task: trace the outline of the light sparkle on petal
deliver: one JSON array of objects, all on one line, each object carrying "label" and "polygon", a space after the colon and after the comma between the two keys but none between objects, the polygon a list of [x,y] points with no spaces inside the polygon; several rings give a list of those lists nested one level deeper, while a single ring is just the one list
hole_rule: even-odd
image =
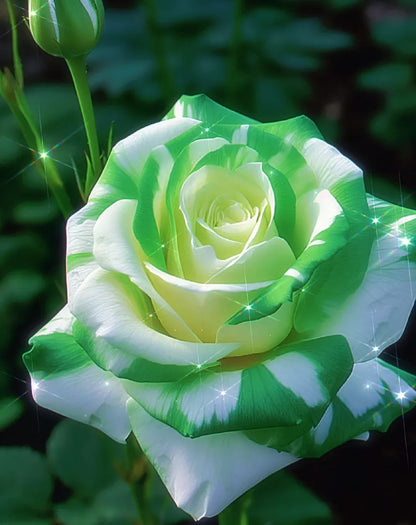
[{"label": "light sparkle on petal", "polygon": [[247,305],[245,308],[245,310],[249,311],[252,310],[252,306],[251,305]]},{"label": "light sparkle on petal", "polygon": [[44,159],[48,158],[48,153],[43,151],[44,152],[40,152],[40,158]]},{"label": "light sparkle on petal", "polygon": [[39,385],[38,382],[34,381],[32,381],[32,388],[33,392],[35,392],[39,389]]},{"label": "light sparkle on petal", "polygon": [[379,350],[379,346],[373,346],[372,349],[373,352],[378,352]]},{"label": "light sparkle on petal", "polygon": [[406,246],[406,247],[410,245],[411,244],[410,239],[409,239],[405,237],[401,239],[401,244],[402,246]]},{"label": "light sparkle on petal", "polygon": [[405,393],[401,391],[396,394],[396,399],[400,401],[404,400],[406,397]]},{"label": "light sparkle on petal", "polygon": [[372,221],[373,224],[378,224],[379,223],[379,219],[378,218],[374,218]]},{"label": "light sparkle on petal", "polygon": [[220,393],[220,394],[223,398],[226,394],[226,391],[222,390]]}]

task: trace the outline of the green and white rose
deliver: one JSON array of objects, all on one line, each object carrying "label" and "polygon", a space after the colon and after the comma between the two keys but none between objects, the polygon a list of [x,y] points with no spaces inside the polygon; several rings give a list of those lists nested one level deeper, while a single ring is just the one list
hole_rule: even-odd
[{"label": "green and white rose", "polygon": [[86,206],[68,220],[67,275],[68,305],[31,339],[32,349],[24,358],[31,375],[34,398],[40,405],[98,428],[122,443],[132,431],[178,505],[196,518],[215,515],[261,479],[303,457],[315,457],[352,438],[363,438],[370,429],[383,430],[414,403],[416,378],[379,359],[380,352],[400,338],[412,308],[416,278],[416,212],[365,195],[362,171],[322,138],[314,124],[304,116],[265,125],[220,106],[204,96],[182,97],[162,122],[144,128],[117,144]]}]

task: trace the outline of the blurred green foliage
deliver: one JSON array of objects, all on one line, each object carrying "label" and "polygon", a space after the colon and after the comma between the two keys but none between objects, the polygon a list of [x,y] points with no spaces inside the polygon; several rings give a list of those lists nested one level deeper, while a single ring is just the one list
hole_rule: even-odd
[{"label": "blurred green foliage", "polygon": [[[114,141],[161,117],[180,94],[203,92],[220,102],[260,120],[279,120],[306,113],[318,123],[329,142],[335,143],[367,171],[368,189],[379,196],[415,207],[414,193],[416,118],[416,17],[413,0],[395,2],[358,0],[286,0],[276,3],[269,0],[213,0],[206,2],[179,0],[173,5],[169,0],[107,1],[106,23],[100,44],[88,59],[101,145],[104,150],[111,125],[115,122]],[[29,336],[65,302],[64,271],[64,225],[57,206],[36,170],[19,130],[5,103],[0,99],[0,428],[9,445],[19,436],[18,443],[35,446],[32,429],[38,428],[40,443],[53,424],[43,411],[35,412],[21,360]],[[48,462],[40,455],[27,449],[0,449],[0,522],[4,508],[13,508],[16,494],[5,492],[15,463],[31,476],[17,480],[13,490],[29,495],[21,502],[22,523],[50,523],[52,473],[72,494],[54,508],[62,524],[129,523],[134,510],[130,494],[108,462],[96,463],[104,452],[104,438],[66,421],[54,430],[48,445]],[[74,177],[74,163],[80,173],[85,172],[85,139],[77,102],[63,61],[45,56],[30,39],[24,22],[26,2],[14,2],[19,22],[20,47],[26,79],[25,92],[35,118],[41,128],[45,149],[56,162],[76,210],[81,204]],[[0,68],[12,67],[11,46],[5,4],[0,5]],[[77,458],[76,443],[81,438],[90,456]],[[79,478],[81,463],[89,464],[88,476]],[[115,515],[113,501],[124,501]]]}]

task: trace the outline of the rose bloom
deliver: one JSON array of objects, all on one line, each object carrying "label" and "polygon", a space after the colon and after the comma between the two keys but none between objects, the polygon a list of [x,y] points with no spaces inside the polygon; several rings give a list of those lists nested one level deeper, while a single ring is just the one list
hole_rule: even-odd
[{"label": "rose bloom", "polygon": [[32,349],[24,358],[31,375],[34,399],[42,406],[98,428],[121,443],[132,431],[178,505],[195,518],[215,515],[252,486],[274,472],[303,457],[315,457],[352,438],[366,438],[370,429],[386,430],[393,419],[412,407],[416,378],[377,358],[381,352],[400,338],[414,302],[416,212],[365,195],[362,171],[322,138],[314,124],[304,116],[265,125],[224,108],[204,96],[182,97],[163,121],[144,128],[117,144],[87,204],[68,220],[67,271],[68,305],[31,339]]}]

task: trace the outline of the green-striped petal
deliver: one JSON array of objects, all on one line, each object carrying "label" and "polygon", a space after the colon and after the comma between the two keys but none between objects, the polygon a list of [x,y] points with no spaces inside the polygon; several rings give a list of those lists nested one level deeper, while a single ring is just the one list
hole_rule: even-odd
[{"label": "green-striped petal", "polygon": [[[72,310],[75,316],[91,335],[82,334],[82,343],[86,350],[97,363],[106,370],[110,370],[116,375],[139,381],[147,381],[160,380],[162,364],[167,367],[166,377],[171,377],[175,370],[181,378],[191,370],[198,370],[198,364],[202,367],[214,363],[237,348],[239,344],[227,343],[204,343],[185,341],[166,335],[160,325],[155,321],[145,296],[136,285],[123,275],[99,269],[92,273],[83,283],[74,299]],[[144,378],[140,366],[144,361],[159,365],[144,370],[150,375]]]},{"label": "green-striped petal", "polygon": [[292,443],[288,448],[293,453],[303,457],[320,456],[335,447],[370,430],[377,430],[385,432],[395,419],[412,408],[416,402],[416,377],[392,366],[379,359],[356,364],[350,377],[340,390],[336,398],[328,409],[318,426],[309,433]]},{"label": "green-striped petal", "polygon": [[416,297],[416,263],[411,256],[416,240],[416,215],[413,210],[408,210],[383,201],[370,199],[370,211],[378,240],[374,242],[367,272],[360,287],[348,300],[343,308],[332,308],[330,320],[314,332],[320,335],[343,334],[348,340],[356,362],[374,358],[402,336]]},{"label": "green-striped petal", "polygon": [[194,96],[182,96],[168,113],[164,119],[189,118],[196,119],[202,121],[203,125],[208,127],[214,131],[217,124],[241,124],[256,123],[256,121],[248,117],[244,116],[221,105],[215,102],[202,93]]},{"label": "green-striped petal", "polygon": [[313,202],[318,207],[316,221],[307,246],[295,262],[277,282],[267,291],[253,302],[249,310],[243,309],[227,322],[231,324],[236,324],[250,320],[258,319],[271,314],[280,308],[282,304],[293,299],[293,294],[306,285],[313,272],[322,262],[326,261],[346,244],[349,226],[341,208],[337,202],[327,190],[322,190],[315,195]]},{"label": "green-striped petal", "polygon": [[41,330],[30,339],[32,349],[24,355],[24,361],[31,374],[33,397],[39,405],[71,418],[91,425],[101,430],[117,441],[124,442],[131,430],[126,411],[126,404],[128,397],[119,380],[110,373],[104,371],[95,364],[77,343],[72,334],[74,319],[66,306]]},{"label": "green-striped petal", "polygon": [[[198,126],[199,122],[191,119],[179,118],[172,121],[166,121],[150,125],[138,131],[120,142],[114,147],[106,166],[98,182],[92,191],[88,204],[68,219],[67,228],[67,277],[68,303],[72,304],[72,299],[81,283],[91,272],[97,268],[92,254],[93,242],[93,231],[97,220],[103,211],[120,199],[138,199],[138,183],[142,169],[153,149],[162,143],[168,142],[177,137]],[[163,187],[163,182],[159,185]]]},{"label": "green-striped petal", "polygon": [[198,520],[205,516],[214,516],[218,514],[234,500],[266,477],[296,461],[296,457],[284,452],[280,453],[272,449],[253,442],[240,432],[230,432],[191,439],[184,437],[172,428],[153,418],[135,402],[131,401],[128,405],[128,411],[133,430],[142,449],[154,466],[177,505]]},{"label": "green-striped petal", "polygon": [[369,212],[365,197],[365,192],[362,173],[358,167],[335,148],[324,142],[314,123],[306,117],[302,116],[284,121],[259,125],[256,129],[266,131],[293,145],[306,161],[307,166],[314,176],[318,187],[328,189],[342,207],[349,224],[348,244],[327,262],[322,263],[307,284],[303,287],[305,291],[299,298],[295,320],[295,328],[301,332],[306,332],[330,317],[332,310],[342,304],[360,285],[366,270],[374,236],[369,225]]},{"label": "green-striped petal", "polygon": [[139,289],[151,299],[152,303],[143,314],[149,319],[149,315],[156,313],[159,320],[167,330],[175,330],[176,337],[187,340],[200,341],[186,323],[161,295],[157,292],[148,277],[143,266],[144,256],[142,249],[133,232],[133,223],[138,205],[137,201],[124,199],[115,203],[102,213],[95,226],[93,236],[93,248],[95,260],[101,268],[127,276]]},{"label": "green-striped petal", "polygon": [[125,381],[124,385],[128,393],[154,417],[178,430],[184,436],[195,437],[213,433],[281,426],[305,425],[307,429],[318,423],[331,401],[352,370],[352,359],[348,345],[343,337],[336,336],[300,342],[280,348],[275,355],[259,365],[242,370],[201,370],[199,374],[187,377],[178,382],[159,384],[141,384]]}]

